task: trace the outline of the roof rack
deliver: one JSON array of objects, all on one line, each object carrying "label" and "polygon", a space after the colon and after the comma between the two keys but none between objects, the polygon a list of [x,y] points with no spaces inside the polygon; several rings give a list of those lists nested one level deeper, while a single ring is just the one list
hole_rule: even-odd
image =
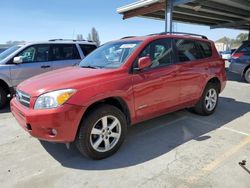
[{"label": "roof rack", "polygon": [[133,38],[137,36],[125,36],[127,37],[122,37],[121,39]]},{"label": "roof rack", "polygon": [[163,33],[150,34],[153,35],[162,35],[173,34],[184,35],[197,36],[202,38],[203,39],[208,39],[206,36],[197,34],[190,33],[180,32],[161,32]]},{"label": "roof rack", "polygon": [[51,39],[48,41],[52,41],[50,42],[55,41],[70,41],[77,42],[82,41],[95,42],[90,40],[86,40],[82,39],[84,40],[72,39]]}]

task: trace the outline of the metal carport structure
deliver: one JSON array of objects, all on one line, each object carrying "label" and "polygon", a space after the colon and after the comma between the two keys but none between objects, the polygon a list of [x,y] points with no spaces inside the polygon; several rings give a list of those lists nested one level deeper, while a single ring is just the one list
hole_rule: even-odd
[{"label": "metal carport structure", "polygon": [[156,19],[165,20],[165,32],[172,32],[172,21],[176,21],[180,22],[196,24],[208,26],[212,29],[219,28],[224,28],[237,29],[242,30],[249,31],[249,40],[250,38],[250,0],[141,0],[134,3],[118,8],[117,11],[118,13],[123,14],[123,19],[127,19],[133,17],[143,17]]}]

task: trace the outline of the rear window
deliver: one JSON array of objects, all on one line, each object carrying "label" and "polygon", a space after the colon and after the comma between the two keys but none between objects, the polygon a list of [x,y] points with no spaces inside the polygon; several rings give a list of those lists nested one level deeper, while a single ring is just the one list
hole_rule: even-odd
[{"label": "rear window", "polygon": [[236,53],[239,53],[250,52],[250,41],[249,43],[244,43],[237,51],[236,49]]},{"label": "rear window", "polygon": [[209,42],[205,42],[197,41],[197,43],[201,49],[201,53],[202,53],[204,58],[208,58],[212,56],[212,51],[211,44]]},{"label": "rear window", "polygon": [[55,44],[57,45],[53,45],[52,50],[52,60],[68,60],[81,59],[75,44]]},{"label": "rear window", "polygon": [[89,55],[92,51],[94,51],[97,47],[94,45],[80,44],[80,47],[84,55],[85,56]]},{"label": "rear window", "polygon": [[176,47],[180,63],[181,62],[192,61],[201,59],[208,58],[212,56],[212,51],[211,44],[208,42],[199,41],[184,39],[177,39],[175,40],[176,44]]}]

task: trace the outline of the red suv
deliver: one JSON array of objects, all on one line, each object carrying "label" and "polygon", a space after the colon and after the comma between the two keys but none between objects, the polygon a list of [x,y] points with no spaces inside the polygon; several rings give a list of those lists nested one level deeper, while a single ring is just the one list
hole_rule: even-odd
[{"label": "red suv", "polygon": [[18,86],[16,96],[11,102],[11,111],[20,125],[33,136],[39,139],[54,142],[59,142],[68,144],[75,142],[80,152],[86,156],[95,159],[100,159],[110,156],[118,150],[125,138],[128,127],[142,121],[181,109],[193,107],[198,114],[209,115],[215,111],[218,101],[218,94],[224,89],[226,81],[225,66],[216,49],[213,42],[204,37],[195,37],[185,34],[174,34],[163,33],[142,37],[128,37],[105,44],[93,52],[82,61],[79,66],[67,68],[43,74],[32,78],[25,81]]}]

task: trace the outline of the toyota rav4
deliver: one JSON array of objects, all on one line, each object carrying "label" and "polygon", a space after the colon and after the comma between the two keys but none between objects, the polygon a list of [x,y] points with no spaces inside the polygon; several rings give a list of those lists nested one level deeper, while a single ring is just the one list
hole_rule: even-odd
[{"label": "toyota rav4", "polygon": [[203,115],[209,115],[214,112],[218,103],[218,94],[224,89],[226,81],[225,68],[225,63],[220,57],[213,42],[204,37],[200,37],[177,33],[172,34],[161,33],[142,37],[128,37],[105,44],[86,57],[79,66],[62,69],[43,74],[24,81],[17,88],[16,97],[11,100],[11,111],[20,125],[33,136],[42,140],[69,144],[74,142],[82,154],[93,159],[100,159],[110,156],[118,150],[125,138],[128,127],[142,121],[184,108],[193,108],[196,113]]}]

